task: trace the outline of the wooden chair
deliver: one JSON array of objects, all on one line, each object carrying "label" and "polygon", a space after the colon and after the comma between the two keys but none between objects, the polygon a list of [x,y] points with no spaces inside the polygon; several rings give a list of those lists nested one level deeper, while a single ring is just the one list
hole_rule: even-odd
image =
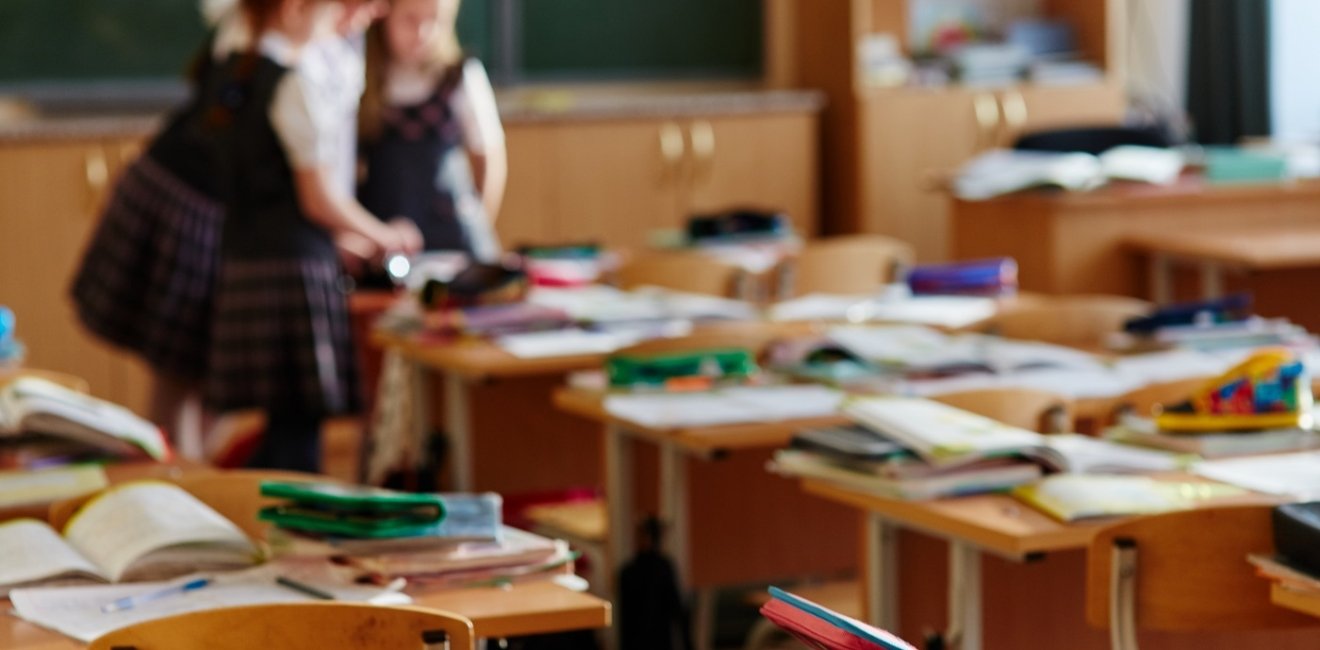
[{"label": "wooden chair", "polygon": [[1256,505],[1199,509],[1128,519],[1100,529],[1090,542],[1087,559],[1086,612],[1089,624],[1109,630],[1113,649],[1136,649],[1137,628],[1175,632],[1223,632],[1319,625],[1320,621],[1271,604],[1268,581],[1257,576],[1245,557],[1250,553],[1269,553],[1272,548],[1271,505]]},{"label": "wooden chair", "polygon": [[90,650],[245,650],[261,648],[284,650],[346,650],[364,648],[387,650],[420,650],[424,648],[474,649],[473,624],[466,618],[452,613],[415,607],[387,607],[363,604],[321,602],[234,607],[195,612],[140,623],[104,635],[90,643]]},{"label": "wooden chair", "polygon": [[1152,384],[1130,391],[1116,399],[1112,415],[1114,420],[1125,414],[1129,414],[1144,417],[1153,417],[1158,406],[1175,403],[1187,399],[1195,391],[1212,378],[1210,377],[1197,377]]},{"label": "wooden chair", "polygon": [[915,259],[914,249],[905,242],[880,235],[865,234],[844,236],[809,241],[795,258],[787,261],[780,272],[779,298],[784,299],[815,293],[854,295],[875,293],[882,286],[899,278],[903,269],[911,267]]},{"label": "wooden chair", "polygon": [[750,298],[752,294],[749,276],[740,266],[708,256],[692,252],[658,252],[647,254],[624,263],[616,273],[617,284],[625,290],[647,285],[692,293],[744,299]]},{"label": "wooden chair", "polygon": [[1131,318],[1149,314],[1154,307],[1149,303],[1138,299],[1120,296],[1092,295],[1037,297],[1015,302],[1003,309],[986,324],[993,333],[1009,338],[1040,341],[1091,350],[1104,348],[1108,336],[1121,330],[1124,323]]},{"label": "wooden chair", "polygon": [[1073,404],[1070,398],[1056,393],[1030,389],[1002,388],[964,391],[932,396],[931,399],[1021,428],[1047,433],[1069,432],[1073,430]]},{"label": "wooden chair", "polygon": [[[278,470],[226,470],[179,477],[169,481],[178,485],[234,523],[253,540],[265,540],[269,526],[266,522],[258,521],[257,514],[261,508],[278,502],[260,496],[259,487],[262,481],[271,480],[328,482],[329,478],[307,473]],[[85,503],[100,493],[97,493],[54,503],[49,510],[48,521],[56,530],[62,530],[69,519]]]}]

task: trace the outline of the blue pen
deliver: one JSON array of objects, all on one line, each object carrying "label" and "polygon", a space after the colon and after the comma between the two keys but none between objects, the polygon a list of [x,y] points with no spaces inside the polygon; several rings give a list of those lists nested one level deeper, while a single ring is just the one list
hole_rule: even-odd
[{"label": "blue pen", "polygon": [[200,578],[188,582],[163,588],[158,590],[132,596],[117,599],[101,607],[101,612],[109,613],[131,609],[143,604],[176,594],[180,594],[206,587],[213,581],[209,578]]}]

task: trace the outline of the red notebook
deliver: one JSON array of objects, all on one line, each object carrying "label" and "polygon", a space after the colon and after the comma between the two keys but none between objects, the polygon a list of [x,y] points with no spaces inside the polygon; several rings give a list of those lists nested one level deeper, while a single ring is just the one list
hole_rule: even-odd
[{"label": "red notebook", "polygon": [[840,614],[777,588],[770,587],[771,600],[761,607],[760,611],[767,619],[813,648],[824,650],[916,650],[913,646],[887,632]]}]

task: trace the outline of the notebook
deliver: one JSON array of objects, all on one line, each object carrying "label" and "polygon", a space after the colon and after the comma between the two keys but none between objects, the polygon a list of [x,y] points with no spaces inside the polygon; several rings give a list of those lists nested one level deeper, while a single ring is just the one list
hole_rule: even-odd
[{"label": "notebook", "polygon": [[1017,487],[1013,491],[1013,496],[1059,520],[1067,522],[1083,519],[1113,516],[1162,513],[1193,507],[1199,501],[1233,496],[1243,493],[1241,489],[1230,486],[1201,482],[1165,482],[1142,476],[1124,476],[1066,474],[1047,477],[1038,482]]},{"label": "notebook", "polygon": [[913,646],[890,633],[871,626],[774,587],[770,587],[771,599],[759,610],[767,619],[813,648],[828,650],[916,650]]}]

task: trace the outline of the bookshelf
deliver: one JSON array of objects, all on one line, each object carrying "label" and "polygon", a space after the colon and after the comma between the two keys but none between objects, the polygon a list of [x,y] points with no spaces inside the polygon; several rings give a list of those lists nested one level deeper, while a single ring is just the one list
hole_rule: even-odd
[{"label": "bookshelf", "polygon": [[[825,230],[833,233],[876,232],[912,242],[921,262],[943,261],[951,255],[951,201],[940,189],[942,180],[962,163],[987,148],[1010,145],[1021,134],[1042,129],[1118,123],[1124,110],[1125,0],[848,0],[796,12],[794,34],[783,41],[794,52],[792,70],[777,72],[798,85],[823,89],[829,100],[824,117],[823,164]],[[858,49],[874,35],[892,35],[905,55],[912,56],[913,17],[924,3],[954,5],[960,2],[1011,16],[1031,15],[1066,22],[1072,27],[1078,57],[1100,69],[1097,78],[1065,85],[1017,81],[995,86],[972,86],[959,84],[886,86],[871,83],[859,60]]]}]

